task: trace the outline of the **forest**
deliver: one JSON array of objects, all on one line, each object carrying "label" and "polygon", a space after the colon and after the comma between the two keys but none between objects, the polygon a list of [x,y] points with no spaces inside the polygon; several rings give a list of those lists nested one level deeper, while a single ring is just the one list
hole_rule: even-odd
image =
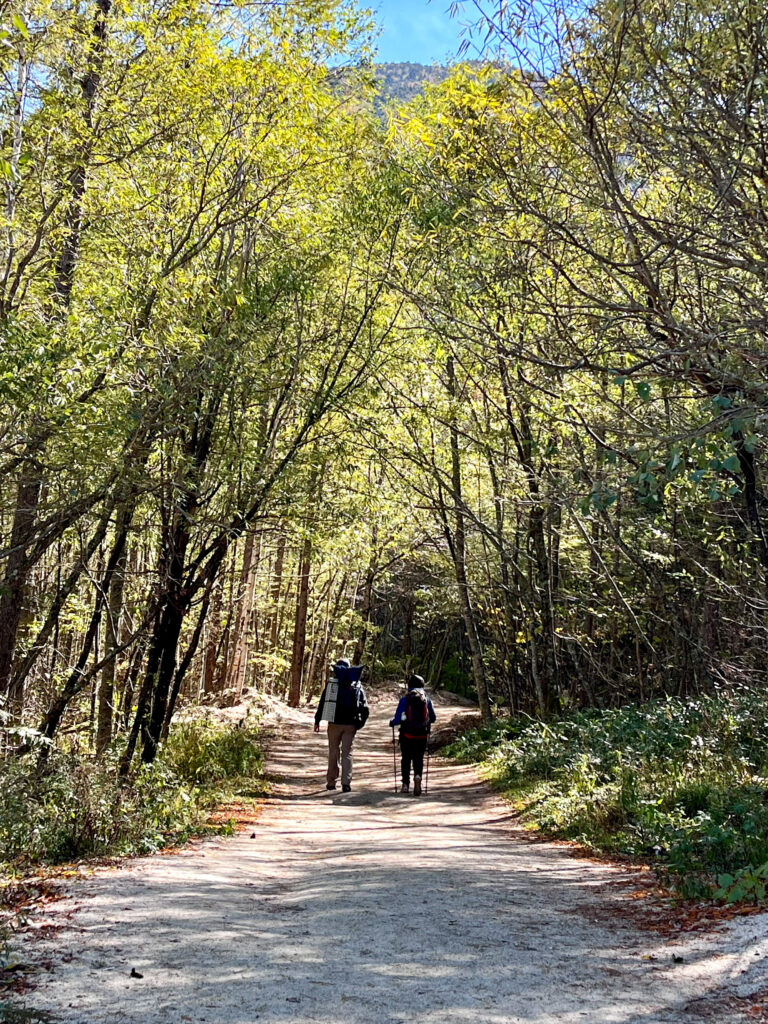
[{"label": "forest", "polygon": [[[489,730],[640,707],[689,709],[720,701],[757,733],[766,723],[768,546],[764,473],[768,419],[768,35],[762,7],[751,0],[592,0],[588,5],[477,5],[475,31],[489,58],[462,64],[408,103],[377,103],[373,16],[345,0],[254,3],[241,0],[8,0],[0,5],[2,92],[0,161],[0,702],[5,814],[35,771],[59,757],[79,774],[73,805],[98,777],[114,787],[143,785],[191,705],[236,704],[247,691],[271,694],[295,706],[317,700],[332,658],[366,662],[374,681],[421,673],[430,684],[474,699]],[[29,838],[6,840],[3,861]]]}]

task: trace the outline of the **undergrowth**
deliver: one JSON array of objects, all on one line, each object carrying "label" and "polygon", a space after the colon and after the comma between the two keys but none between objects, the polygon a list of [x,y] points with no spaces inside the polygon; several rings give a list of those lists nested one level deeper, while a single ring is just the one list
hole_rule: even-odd
[{"label": "undergrowth", "polygon": [[148,853],[209,829],[207,822],[212,808],[233,798],[257,796],[263,789],[263,756],[255,723],[251,720],[234,727],[203,719],[176,724],[153,765],[143,765],[122,784],[118,774],[119,749],[99,759],[53,750],[42,764],[35,753],[0,762],[0,864],[15,870],[35,864],[54,864],[109,855]]},{"label": "undergrowth", "polygon": [[765,900],[768,878],[768,695],[752,692],[684,700],[669,699],[608,710],[578,712],[547,723],[518,718],[499,721],[459,738],[445,753],[465,761],[482,761],[487,777],[513,801],[525,820],[548,835],[577,841],[597,851],[634,856],[654,862],[669,883],[684,897],[714,896],[729,900]]}]

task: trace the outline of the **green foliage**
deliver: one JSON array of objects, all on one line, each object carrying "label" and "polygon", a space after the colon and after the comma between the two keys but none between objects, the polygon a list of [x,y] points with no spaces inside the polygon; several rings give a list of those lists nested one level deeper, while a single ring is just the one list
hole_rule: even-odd
[{"label": "green foliage", "polygon": [[180,721],[172,730],[161,760],[181,779],[188,783],[203,786],[217,785],[227,780],[257,776],[263,768],[263,756],[253,723],[245,722],[235,728],[224,728],[211,719]]},{"label": "green foliage", "polygon": [[453,655],[444,664],[440,675],[439,684],[440,688],[467,696],[475,696],[474,691],[470,693],[471,685],[471,679],[461,667],[457,656]]},{"label": "green foliage", "polygon": [[406,663],[406,659],[402,657],[392,656],[381,658],[377,658],[375,665],[375,670],[378,678],[400,680],[404,680],[407,674]]},{"label": "green foliage", "polygon": [[723,874],[718,877],[719,888],[715,894],[716,898],[725,900],[729,903],[748,901],[759,903],[765,900],[768,883],[768,861],[756,868],[750,867],[740,870],[735,876],[728,874]]},{"label": "green foliage", "polygon": [[463,760],[481,760],[489,778],[508,793],[528,821],[548,834],[581,842],[591,848],[653,860],[683,896],[715,895],[727,899],[764,899],[768,867],[768,699],[752,692],[701,698],[688,702],[672,699],[602,711],[580,712],[549,723],[507,719],[460,737],[447,752]]},{"label": "green foliage", "polygon": [[143,765],[133,778],[121,786],[114,761],[109,757],[99,762],[70,753],[52,752],[44,764],[39,764],[35,755],[3,761],[0,765],[0,864],[38,863],[54,864],[76,859],[116,854],[147,853],[184,839],[194,832],[205,831],[209,808],[244,788],[252,793],[256,781],[260,787],[263,764],[258,732],[251,723],[235,728],[206,721],[183,722],[173,729],[161,756],[151,765]]}]

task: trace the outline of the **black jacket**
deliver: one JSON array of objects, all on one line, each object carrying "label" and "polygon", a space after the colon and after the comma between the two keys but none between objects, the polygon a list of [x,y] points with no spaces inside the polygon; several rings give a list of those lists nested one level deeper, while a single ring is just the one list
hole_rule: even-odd
[{"label": "black jacket", "polygon": [[[370,710],[367,704],[365,693],[360,683],[347,684],[339,683],[338,695],[334,720],[334,724],[347,725],[355,725],[358,729],[363,727],[369,716]],[[319,724],[323,716],[329,684],[325,687],[315,714],[315,724]]]}]

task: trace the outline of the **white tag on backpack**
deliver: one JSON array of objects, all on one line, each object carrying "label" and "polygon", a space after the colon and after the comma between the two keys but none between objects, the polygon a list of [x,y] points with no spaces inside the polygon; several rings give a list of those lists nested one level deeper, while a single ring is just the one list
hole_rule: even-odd
[{"label": "white tag on backpack", "polygon": [[332,680],[328,685],[326,691],[326,695],[321,720],[331,723],[335,722],[336,706],[338,695],[338,689],[339,685],[336,680]]}]

